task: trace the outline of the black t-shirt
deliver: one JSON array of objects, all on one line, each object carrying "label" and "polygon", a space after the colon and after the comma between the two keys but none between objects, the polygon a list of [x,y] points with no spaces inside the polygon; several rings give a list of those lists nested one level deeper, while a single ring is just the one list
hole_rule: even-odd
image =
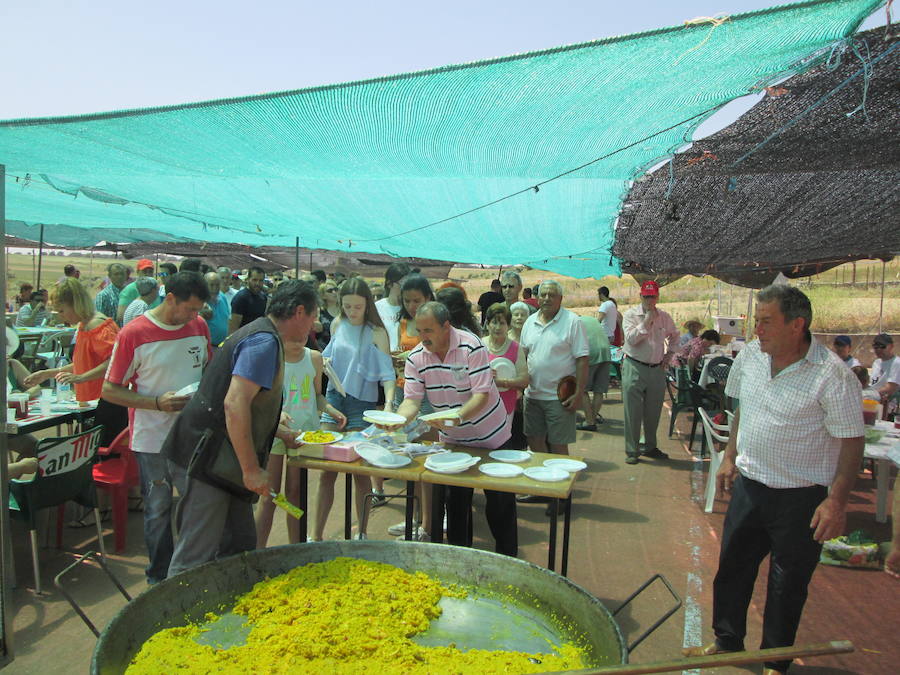
[{"label": "black t-shirt", "polygon": [[248,288],[241,289],[233,298],[231,305],[233,314],[238,314],[242,316],[241,326],[247,325],[256,319],[265,315],[268,298],[264,291],[257,295],[252,293]]},{"label": "black t-shirt", "polygon": [[502,293],[491,291],[489,291],[482,294],[479,298],[477,303],[481,311],[481,323],[484,324],[486,312],[491,305],[497,303],[505,301]]}]

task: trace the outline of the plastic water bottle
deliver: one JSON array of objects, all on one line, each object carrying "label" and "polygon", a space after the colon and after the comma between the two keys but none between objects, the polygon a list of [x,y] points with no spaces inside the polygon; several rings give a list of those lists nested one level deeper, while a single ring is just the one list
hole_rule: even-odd
[{"label": "plastic water bottle", "polygon": [[[72,391],[71,384],[56,381],[57,401],[64,402],[72,400]],[[61,357],[57,365],[61,368],[68,364],[68,360],[64,357]]]}]

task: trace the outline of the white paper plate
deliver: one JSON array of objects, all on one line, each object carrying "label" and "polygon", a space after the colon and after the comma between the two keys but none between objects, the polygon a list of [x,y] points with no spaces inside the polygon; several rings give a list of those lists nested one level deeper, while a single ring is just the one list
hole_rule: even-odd
[{"label": "white paper plate", "polygon": [[427,460],[432,466],[443,467],[448,467],[456,465],[469,463],[474,458],[471,454],[463,452],[449,452],[430,456]]},{"label": "white paper plate", "polygon": [[461,464],[454,464],[443,466],[437,466],[429,464],[430,458],[424,464],[425,468],[432,472],[444,474],[455,474],[465,472],[480,461],[480,457],[472,457],[471,461]]},{"label": "white paper plate", "polygon": [[[500,379],[511,379],[515,378],[517,373],[515,365],[512,361],[504,357],[497,357],[499,358],[492,359],[489,364],[492,369]],[[509,388],[502,387],[498,387],[498,391],[503,392],[507,391]]]},{"label": "white paper plate", "polygon": [[523,462],[528,460],[533,456],[530,452],[518,450],[496,450],[489,453],[489,457],[500,462],[517,463]]},{"label": "white paper plate", "polygon": [[543,465],[547,467],[560,469],[569,473],[572,473],[583,470],[587,468],[587,463],[577,460],[565,458],[556,458],[544,460]]},{"label": "white paper plate", "polygon": [[369,463],[377,466],[390,462],[391,452],[382,446],[374,443],[363,442],[355,445],[354,449],[359,456]]},{"label": "white paper plate", "polygon": [[322,442],[315,442],[309,441],[304,438],[307,434],[315,432],[303,432],[296,437],[298,441],[302,442],[309,445],[324,445],[334,443],[339,441],[343,438],[343,434],[337,431],[323,430],[322,431],[332,434],[334,438],[328,441]]},{"label": "white paper plate", "polygon": [[401,468],[410,464],[412,461],[410,457],[403,455],[399,455],[389,452],[387,455],[376,461],[370,461],[369,463],[379,468],[384,468],[388,469]]},{"label": "white paper plate", "polygon": [[528,477],[534,480],[544,482],[557,482],[569,479],[569,473],[560,469],[541,466],[539,467],[532,467],[525,469],[523,473]]},{"label": "white paper plate", "polygon": [[400,424],[406,424],[406,418],[396,413],[380,410],[364,410],[363,417],[364,421],[378,425],[392,426]]},{"label": "white paper plate", "polygon": [[459,408],[453,408],[451,409],[443,410],[424,415],[419,416],[419,419],[426,422],[438,420],[459,420]]},{"label": "white paper plate", "polygon": [[487,463],[479,466],[479,471],[489,476],[502,478],[515,477],[523,473],[523,468],[515,464],[503,463]]}]

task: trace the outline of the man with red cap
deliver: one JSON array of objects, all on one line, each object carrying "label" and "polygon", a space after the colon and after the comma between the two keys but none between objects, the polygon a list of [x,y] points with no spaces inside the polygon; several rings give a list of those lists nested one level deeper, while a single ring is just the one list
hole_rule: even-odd
[{"label": "man with red cap", "polygon": [[[140,295],[135,282],[133,281],[123,288],[119,295],[119,300],[115,320],[121,325],[123,321],[126,308]],[[136,267],[138,276],[149,277],[153,278],[155,275],[153,262],[148,259],[140,259],[137,263]],[[163,298],[160,298],[153,306],[159,305]]]},{"label": "man with red cap", "polygon": [[[668,459],[668,455],[657,448],[657,429],[665,394],[665,364],[678,347],[680,335],[670,315],[657,307],[659,296],[659,284],[655,281],[650,280],[643,283],[640,290],[641,303],[623,313],[624,347],[625,357],[622,363],[622,388],[623,392],[626,464],[637,464],[641,454],[656,459]],[[642,424],[644,432],[645,444],[643,452],[638,448]]]}]

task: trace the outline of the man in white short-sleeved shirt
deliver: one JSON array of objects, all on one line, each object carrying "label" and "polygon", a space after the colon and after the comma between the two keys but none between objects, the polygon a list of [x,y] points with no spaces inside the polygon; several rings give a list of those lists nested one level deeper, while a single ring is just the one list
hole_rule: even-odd
[{"label": "man in white short-sleeved shirt", "polygon": [[126,324],[118,334],[103,385],[103,399],[133,409],[131,444],[140,469],[142,495],[144,499],[144,532],[149,558],[146,574],[148,583],[153,584],[166,578],[174,547],[171,522],[173,481],[164,456],[160,454],[161,447],[180,410],[185,406],[190,397],[176,392],[187,386],[199,383],[203,370],[211,356],[210,334],[206,322],[197,315],[209,298],[208,286],[200,273],[185,271],[166,277],[166,296],[160,304]]},{"label": "man in white short-sleeved shirt", "polygon": [[[731,493],[723,531],[718,572],[714,581],[713,622],[716,640],[711,644],[686,650],[691,655],[743,650],[747,614],[759,566],[766,555],[771,555],[761,649],[793,645],[811,577],[818,563],[822,542],[844,533],[846,504],[862,458],[864,446],[860,382],[835,354],[813,339],[808,330],[813,316],[808,298],[800,291],[785,285],[772,285],[759,292],[755,318],[757,339],[741,350],[730,372],[725,394],[740,401],[717,477],[718,491]],[[791,661],[767,661],[764,673],[786,672]]]},{"label": "man in white short-sleeved shirt", "polygon": [[873,350],[876,356],[870,375],[870,386],[878,392],[885,407],[885,413],[895,412],[897,405],[897,394],[900,389],[900,357],[895,356],[893,338],[889,334],[883,333],[875,336],[873,340]]},{"label": "man in white short-sleeved shirt", "polygon": [[[575,441],[576,412],[581,406],[587,381],[589,354],[589,344],[583,325],[574,313],[562,308],[563,290],[559,283],[551,280],[540,284],[538,299],[541,308],[526,320],[521,331],[520,344],[525,351],[530,379],[524,400],[524,429],[531,451],[538,452],[550,452],[568,455],[568,445]],[[573,375],[577,378],[575,391],[563,401],[558,399],[557,388],[561,379]]]}]

